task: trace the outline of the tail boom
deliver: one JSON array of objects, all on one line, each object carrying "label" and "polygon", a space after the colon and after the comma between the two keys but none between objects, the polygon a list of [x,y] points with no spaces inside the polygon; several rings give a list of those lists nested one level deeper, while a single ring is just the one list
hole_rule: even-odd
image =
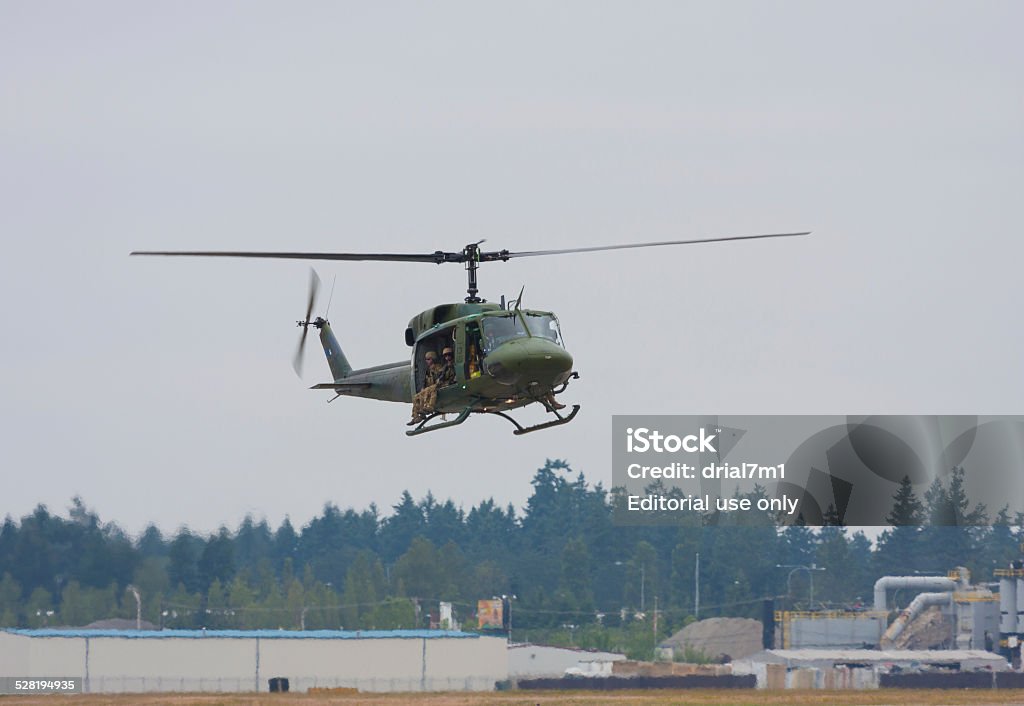
[{"label": "tail boom", "polygon": [[333,382],[315,385],[310,389],[329,389],[340,395],[362,397],[387,401],[412,403],[411,382],[411,364],[406,361],[354,370],[348,361],[329,324],[326,320],[318,318],[315,323],[319,331],[320,340],[333,378]]}]

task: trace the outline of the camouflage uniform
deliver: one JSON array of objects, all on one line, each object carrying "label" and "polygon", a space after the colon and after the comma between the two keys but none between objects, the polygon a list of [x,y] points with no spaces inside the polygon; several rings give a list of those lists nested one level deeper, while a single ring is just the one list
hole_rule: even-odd
[{"label": "camouflage uniform", "polygon": [[445,347],[442,353],[445,358],[451,357],[451,359],[447,359],[440,363],[440,370],[438,374],[437,381],[438,385],[442,387],[456,382],[456,374],[454,368],[454,358],[453,350],[449,347]]},{"label": "camouflage uniform", "polygon": [[456,382],[456,376],[454,366],[448,362],[439,366],[440,369],[437,375],[436,381],[439,387],[443,387],[452,384]]},{"label": "camouflage uniform", "polygon": [[[427,359],[428,365],[424,379],[424,387],[413,396],[412,420],[407,424],[412,425],[423,420],[436,410],[437,392],[439,388],[455,383],[457,379],[453,364],[449,361],[442,362],[434,360],[433,354],[429,354]],[[445,348],[444,353],[448,354],[452,353],[451,348]]]},{"label": "camouflage uniform", "polygon": [[436,405],[437,381],[442,366],[434,360],[434,355],[431,351],[426,357],[427,369],[425,374],[423,388],[414,394],[413,401],[412,418],[407,425],[413,425],[423,420],[433,412]]},{"label": "camouflage uniform", "polygon": [[[447,375],[447,366],[439,362],[434,362],[426,372],[424,387],[431,386],[443,386],[449,382],[445,382]],[[454,382],[454,376],[452,376],[451,382]]]},{"label": "camouflage uniform", "polygon": [[414,395],[413,402],[413,417],[409,424],[413,424],[424,419],[428,416],[433,413],[436,406],[437,392],[437,385],[432,384],[425,387]]}]

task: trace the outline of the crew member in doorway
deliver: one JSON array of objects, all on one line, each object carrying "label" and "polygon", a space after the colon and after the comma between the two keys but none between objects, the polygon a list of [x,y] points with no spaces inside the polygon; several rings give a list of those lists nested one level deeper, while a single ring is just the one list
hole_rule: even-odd
[{"label": "crew member in doorway", "polygon": [[442,352],[443,360],[441,363],[441,370],[438,377],[437,383],[439,387],[443,387],[452,384],[456,382],[456,375],[454,367],[454,355],[452,347],[445,347]]},{"label": "crew member in doorway", "polygon": [[443,367],[436,359],[436,353],[432,351],[427,351],[424,357],[426,369],[423,386],[413,397],[412,419],[406,424],[411,426],[424,421],[433,413],[436,403],[438,381],[443,371]]}]

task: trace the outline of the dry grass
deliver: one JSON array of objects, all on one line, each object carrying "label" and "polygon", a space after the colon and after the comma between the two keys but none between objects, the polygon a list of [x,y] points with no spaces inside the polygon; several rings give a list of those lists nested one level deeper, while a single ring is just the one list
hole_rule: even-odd
[{"label": "dry grass", "polygon": [[618,692],[537,692],[384,694],[157,694],[0,697],[1,706],[38,704],[48,706],[64,705],[73,706],[203,706],[310,706],[314,704],[338,704],[344,706],[397,706],[407,704],[418,706],[635,706],[893,706],[968,706],[1024,704],[1024,690],[894,690],[846,691],[663,690]]}]

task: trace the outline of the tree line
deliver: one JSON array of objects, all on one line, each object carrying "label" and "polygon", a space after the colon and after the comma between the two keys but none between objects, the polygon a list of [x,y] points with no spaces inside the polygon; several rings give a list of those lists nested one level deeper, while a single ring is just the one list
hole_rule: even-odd
[{"label": "tree line", "polygon": [[661,637],[695,618],[697,553],[700,557],[700,616],[761,616],[763,599],[774,598],[776,608],[808,609],[811,573],[795,567],[814,568],[814,607],[849,608],[870,603],[872,584],[880,575],[939,572],[966,565],[978,582],[991,580],[993,571],[1020,557],[1023,517],[1001,510],[989,521],[984,507],[971,508],[963,492],[963,470],[955,468],[945,484],[937,482],[919,499],[906,478],[893,497],[888,527],[874,541],[837,523],[816,529],[800,525],[777,529],[769,515],[741,513],[729,519],[694,515],[670,526],[616,526],[612,512],[622,493],[591,484],[564,461],[549,460],[532,476],[532,493],[521,510],[487,499],[467,510],[429,495],[417,501],[406,491],[386,515],[375,506],[359,511],[330,504],[299,530],[287,519],[274,529],[265,520],[248,517],[234,530],[224,527],[206,537],[183,528],[168,537],[152,524],[134,539],[112,522],[105,523],[77,497],[64,518],[41,506],[18,522],[7,516],[0,531],[0,627],[82,626],[101,618],[135,618],[134,588],[141,597],[142,618],[164,628],[378,629],[428,627],[439,600],[454,603],[456,619],[472,630],[477,599],[505,596],[510,602],[515,638],[577,643],[586,635],[591,647],[615,648],[611,635],[650,634],[655,610]]}]

